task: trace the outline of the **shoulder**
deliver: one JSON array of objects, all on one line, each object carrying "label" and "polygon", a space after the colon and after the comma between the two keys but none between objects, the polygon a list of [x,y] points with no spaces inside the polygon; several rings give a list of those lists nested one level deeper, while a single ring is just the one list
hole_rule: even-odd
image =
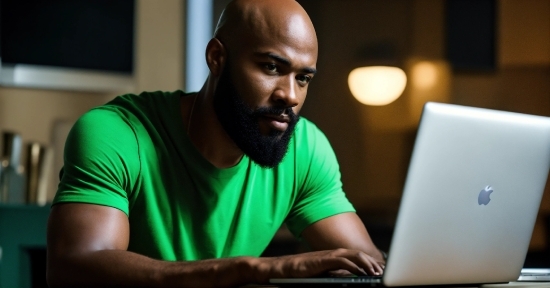
[{"label": "shoulder", "polygon": [[296,126],[296,128],[295,132],[298,133],[309,133],[307,132],[314,133],[322,133],[322,131],[313,122],[302,116],[298,122]]},{"label": "shoulder", "polygon": [[139,152],[138,136],[140,123],[132,113],[124,109],[124,106],[114,105],[117,101],[121,101],[119,96],[116,99],[102,106],[97,107],[90,110],[81,116],[72,127],[68,135],[65,145],[65,161],[80,163],[84,161],[105,161],[105,157],[114,159],[119,158],[128,161],[134,162]]},{"label": "shoulder", "polygon": [[67,138],[65,146],[65,164],[78,163],[85,165],[91,165],[87,162],[93,162],[108,158],[116,159],[123,157],[129,159],[135,158],[138,153],[138,145],[135,131],[127,117],[123,115],[117,110],[106,107],[101,107],[92,109],[80,117],[70,131]]},{"label": "shoulder", "polygon": [[79,131],[84,130],[81,128],[91,129],[91,131],[99,131],[116,136],[118,132],[123,134],[119,136],[128,136],[130,132],[134,134],[138,133],[142,126],[158,119],[162,119],[164,114],[169,110],[178,109],[179,105],[177,105],[181,96],[186,94],[179,90],[174,92],[164,92],[160,91],[152,92],[145,92],[138,94],[127,94],[119,96],[107,103],[101,106],[92,109],[79,118],[73,129]]},{"label": "shoulder", "polygon": [[322,138],[326,138],[324,134],[318,126],[306,118],[302,117],[300,117],[300,119],[296,126],[295,131],[295,136],[300,140],[311,138],[321,137]]},{"label": "shoulder", "polygon": [[329,141],[323,132],[312,122],[302,117],[296,127],[292,147],[293,151],[291,152],[294,158],[298,180],[302,185],[301,189],[308,189],[328,179],[339,180],[339,168],[335,153]]},{"label": "shoulder", "polygon": [[152,114],[162,113],[167,107],[171,108],[178,107],[180,97],[187,95],[187,94],[180,90],[170,92],[159,91],[149,92],[143,92],[139,94],[126,94],[117,97],[105,105],[103,106],[124,111],[130,112],[134,114],[139,114],[143,113]]},{"label": "shoulder", "polygon": [[107,106],[102,106],[91,110],[82,115],[77,121],[71,130],[69,135],[75,137],[82,137],[98,140],[111,138],[113,137],[117,138],[134,135],[127,116],[122,113],[118,110]]},{"label": "shoulder", "polygon": [[310,151],[312,153],[322,153],[331,152],[332,154],[332,149],[328,140],[325,134],[321,131],[319,127],[309,120],[303,117],[302,116],[296,127],[295,132],[294,139],[296,151],[301,154],[306,151]]}]

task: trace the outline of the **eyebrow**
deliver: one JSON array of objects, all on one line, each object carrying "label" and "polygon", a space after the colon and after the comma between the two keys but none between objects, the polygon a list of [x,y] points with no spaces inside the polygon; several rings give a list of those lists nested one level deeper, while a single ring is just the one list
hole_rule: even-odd
[{"label": "eyebrow", "polygon": [[[276,54],[269,52],[267,53],[258,53],[258,55],[262,56],[266,56],[278,62],[290,67],[291,65],[291,61],[288,59]],[[304,67],[300,70],[304,73],[311,74],[316,74],[317,70],[317,69],[310,67]]]}]

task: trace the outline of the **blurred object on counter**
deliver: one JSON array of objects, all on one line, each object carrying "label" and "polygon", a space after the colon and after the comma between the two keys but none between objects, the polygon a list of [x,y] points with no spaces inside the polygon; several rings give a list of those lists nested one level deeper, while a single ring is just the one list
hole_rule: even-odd
[{"label": "blurred object on counter", "polygon": [[52,151],[46,146],[37,142],[32,142],[27,145],[26,177],[26,204],[36,204],[42,206],[46,204],[47,200],[47,191],[49,170],[52,163]]},{"label": "blurred object on counter", "polygon": [[22,143],[21,136],[14,132],[5,131],[3,134],[3,152],[0,158],[0,202],[14,204],[25,204],[24,189],[25,182],[24,179],[24,169],[21,165],[21,155]]}]

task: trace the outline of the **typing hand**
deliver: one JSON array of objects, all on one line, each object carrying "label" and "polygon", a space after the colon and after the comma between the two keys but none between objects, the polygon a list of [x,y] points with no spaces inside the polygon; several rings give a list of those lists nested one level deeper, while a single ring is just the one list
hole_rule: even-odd
[{"label": "typing hand", "polygon": [[259,281],[265,282],[270,278],[298,278],[318,276],[331,271],[338,274],[342,274],[347,272],[357,275],[382,275],[384,267],[383,263],[378,263],[374,258],[361,251],[345,249],[338,249],[334,250],[319,251],[281,257],[263,258],[259,258],[258,268],[260,277]]}]

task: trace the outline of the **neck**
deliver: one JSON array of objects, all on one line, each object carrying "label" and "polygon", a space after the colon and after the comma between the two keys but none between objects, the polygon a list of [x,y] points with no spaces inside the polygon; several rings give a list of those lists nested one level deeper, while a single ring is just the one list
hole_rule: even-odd
[{"label": "neck", "polygon": [[184,123],[184,127],[187,127],[187,133],[192,143],[202,155],[206,159],[213,165],[218,168],[226,168],[234,166],[241,160],[243,153],[232,140],[219,122],[213,107],[213,90],[208,79],[202,89],[195,95],[191,97],[182,97],[180,104],[181,112]]}]

